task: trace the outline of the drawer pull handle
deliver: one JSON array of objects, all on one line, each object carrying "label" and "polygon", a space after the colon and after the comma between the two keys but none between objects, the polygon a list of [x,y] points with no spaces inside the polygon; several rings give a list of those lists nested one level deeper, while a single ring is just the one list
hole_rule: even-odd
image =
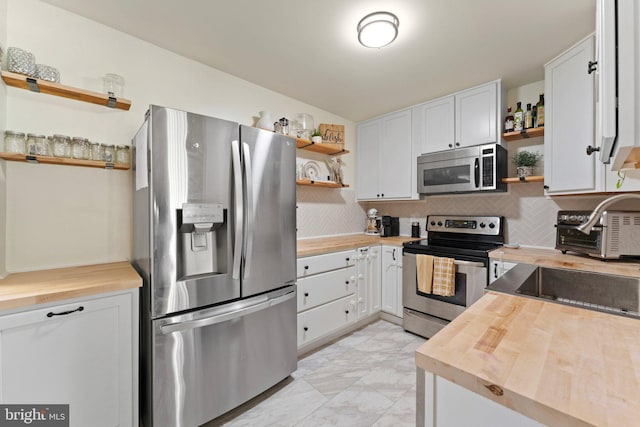
[{"label": "drawer pull handle", "polygon": [[304,270],[308,270],[309,268],[308,264],[307,266],[306,264],[304,267]]},{"label": "drawer pull handle", "polygon": [[350,281],[348,280],[346,280],[345,283],[347,285],[349,285]]},{"label": "drawer pull handle", "polygon": [[306,291],[304,294],[305,297],[308,297],[309,295],[308,291],[307,293]]},{"label": "drawer pull handle", "polygon": [[348,256],[346,259],[346,262],[349,262],[350,260],[350,259]]},{"label": "drawer pull handle", "polygon": [[344,311],[346,312],[344,313],[349,314],[349,310],[348,309]]},{"label": "drawer pull handle", "polygon": [[46,317],[50,318],[54,316],[61,316],[70,314],[76,312],[80,312],[84,310],[84,308],[83,306],[79,306],[77,309],[73,310],[66,311],[58,313],[51,312],[47,313]]},{"label": "drawer pull handle", "polygon": [[496,385],[492,384],[484,386],[492,393],[497,396],[503,396],[504,392],[502,388]]},{"label": "drawer pull handle", "polygon": [[303,331],[308,331],[308,327],[306,326],[302,328],[305,330]]}]

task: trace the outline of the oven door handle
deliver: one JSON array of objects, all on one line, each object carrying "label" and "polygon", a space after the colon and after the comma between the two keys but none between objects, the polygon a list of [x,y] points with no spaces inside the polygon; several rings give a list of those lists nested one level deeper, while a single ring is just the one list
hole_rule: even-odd
[{"label": "oven door handle", "polygon": [[483,262],[477,262],[458,260],[454,260],[454,265],[465,266],[483,268],[486,266]]}]

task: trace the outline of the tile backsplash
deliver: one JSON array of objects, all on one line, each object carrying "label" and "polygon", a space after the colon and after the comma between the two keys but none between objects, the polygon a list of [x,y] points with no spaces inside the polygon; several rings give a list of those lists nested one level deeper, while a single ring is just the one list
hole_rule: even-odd
[{"label": "tile backsplash", "polygon": [[366,213],[361,204],[355,201],[355,191],[351,189],[331,189],[306,186],[297,186],[297,238],[303,238],[344,234],[363,233],[366,222]]}]

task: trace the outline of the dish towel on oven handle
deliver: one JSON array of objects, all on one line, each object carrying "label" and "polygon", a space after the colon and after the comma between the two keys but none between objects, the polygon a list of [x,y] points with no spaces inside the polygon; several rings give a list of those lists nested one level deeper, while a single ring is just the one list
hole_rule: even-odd
[{"label": "dish towel on oven handle", "polygon": [[434,257],[430,255],[418,254],[416,256],[417,278],[417,283],[418,291],[426,294],[430,294],[432,292],[433,274]]},{"label": "dish towel on oven handle", "polygon": [[455,268],[454,259],[450,258],[434,257],[433,262],[433,279],[432,292],[433,294],[447,297],[455,295]]}]

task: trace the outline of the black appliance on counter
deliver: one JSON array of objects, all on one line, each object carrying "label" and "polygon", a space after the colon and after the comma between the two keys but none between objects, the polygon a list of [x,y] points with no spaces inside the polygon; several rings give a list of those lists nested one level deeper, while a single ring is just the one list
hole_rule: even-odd
[{"label": "black appliance on counter", "polygon": [[382,216],[381,223],[381,237],[386,237],[399,236],[399,217],[386,216]]},{"label": "black appliance on counter", "polygon": [[[489,252],[500,247],[504,242],[504,217],[496,216],[431,215],[427,217],[427,239],[403,243],[403,326],[405,330],[427,338],[431,337],[483,295],[488,283],[489,259]],[[456,270],[455,277],[455,296],[447,297],[423,293],[418,290],[417,277],[417,258],[419,254],[431,255],[441,257],[453,258]]]}]

